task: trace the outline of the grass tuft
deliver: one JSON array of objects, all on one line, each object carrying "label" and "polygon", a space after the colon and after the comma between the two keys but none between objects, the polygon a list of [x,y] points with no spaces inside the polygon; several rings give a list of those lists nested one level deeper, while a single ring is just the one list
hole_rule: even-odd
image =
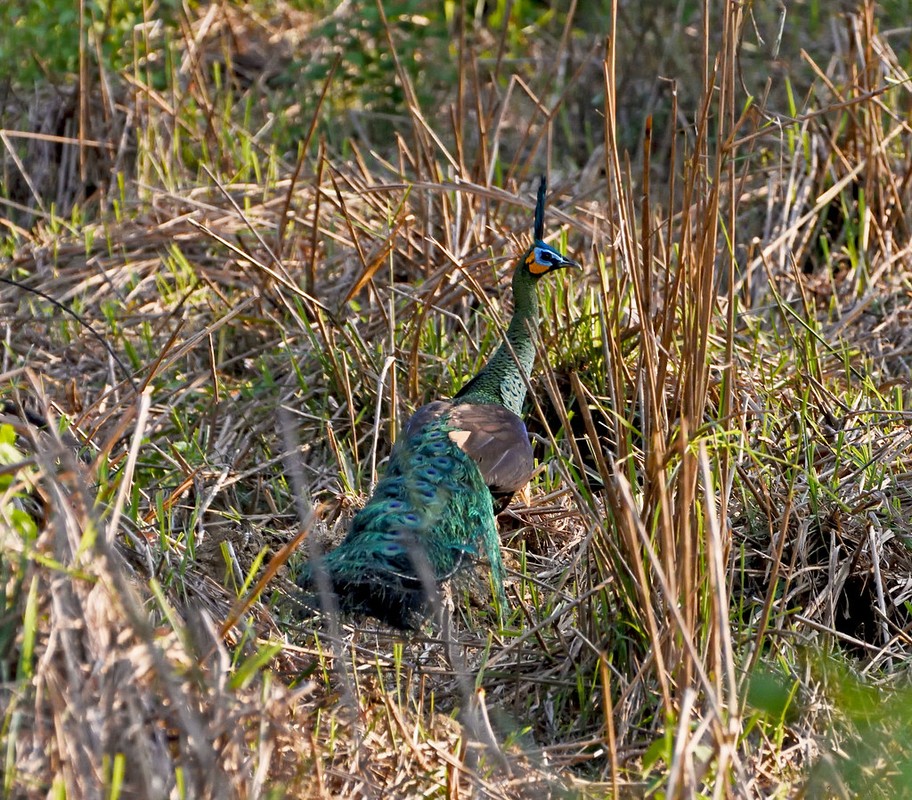
[{"label": "grass tuft", "polygon": [[[0,375],[0,659],[4,796],[419,796],[902,796],[909,779],[910,471],[908,53],[899,44],[908,4],[860,2],[843,16],[810,2],[787,7],[669,3],[643,9],[579,4],[567,11],[518,2],[430,10],[406,1],[373,5],[268,2],[183,9],[177,18],[146,19],[112,58],[103,38],[82,37],[73,88],[11,86],[0,112],[0,316],[4,352]],[[585,273],[545,285],[528,420],[540,472],[499,522],[509,579],[502,627],[471,579],[453,589],[453,614],[408,640],[364,620],[299,621],[289,594],[301,541],[337,542],[374,484],[404,419],[427,400],[451,396],[497,346],[510,313],[509,271],[529,239],[536,177],[545,170],[552,190],[545,228],[548,239],[586,263]],[[127,19],[114,8],[107,36]]]}]

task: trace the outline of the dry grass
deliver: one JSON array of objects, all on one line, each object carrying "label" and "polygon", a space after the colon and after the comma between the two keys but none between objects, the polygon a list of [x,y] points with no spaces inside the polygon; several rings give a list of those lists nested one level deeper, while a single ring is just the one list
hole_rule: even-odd
[{"label": "dry grass", "polygon": [[[899,796],[912,777],[909,736],[910,458],[908,360],[910,184],[909,79],[869,3],[817,32],[804,53],[776,54],[775,22],[733,3],[703,19],[670,15],[670,29],[683,43],[652,66],[630,44],[651,42],[660,22],[622,15],[610,44],[543,21],[536,41],[510,42],[519,29],[454,24],[456,85],[429,106],[404,59],[402,21],[377,23],[402,99],[395,118],[333,106],[350,88],[350,65],[339,63],[284,117],[281,81],[295,48],[334,49],[319,21],[276,4],[272,18],[222,5],[201,10],[167,46],[178,56],[165,92],[142,57],[128,76],[92,75],[93,114],[75,118],[85,146],[60,141],[61,167],[4,138],[6,247],[0,296],[5,343],[0,379],[7,433],[0,441],[0,568],[6,597],[0,622],[5,797],[711,796]],[[449,619],[405,641],[367,621],[299,622],[289,594],[290,545],[309,535],[337,538],[372,484],[402,419],[425,400],[451,394],[494,348],[509,308],[508,267],[530,232],[533,177],[545,167],[554,190],[546,227],[588,265],[584,279],[543,287],[544,315],[529,425],[542,468],[529,494],[501,519],[513,613],[502,631],[467,597],[456,596]],[[775,55],[804,60],[792,88],[775,75],[748,105],[743,90]],[[270,143],[297,124],[301,144],[291,156]],[[643,74],[678,77],[680,92],[664,81],[642,89]],[[527,64],[486,56],[527,47]],[[41,131],[22,113],[19,133]]]}]

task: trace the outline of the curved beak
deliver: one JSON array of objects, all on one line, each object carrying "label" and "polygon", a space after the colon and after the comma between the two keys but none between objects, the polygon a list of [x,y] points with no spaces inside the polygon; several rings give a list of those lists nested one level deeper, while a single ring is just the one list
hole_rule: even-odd
[{"label": "curved beak", "polygon": [[583,268],[581,264],[568,256],[561,254],[561,261],[553,267],[553,269],[568,268],[572,268],[582,270]]}]

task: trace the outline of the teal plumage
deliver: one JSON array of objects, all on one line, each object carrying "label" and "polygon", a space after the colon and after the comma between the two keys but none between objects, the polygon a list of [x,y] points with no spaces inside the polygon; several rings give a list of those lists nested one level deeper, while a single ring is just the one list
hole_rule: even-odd
[{"label": "teal plumage", "polygon": [[546,180],[541,179],[536,210],[533,244],[519,261],[513,275],[514,312],[503,344],[483,369],[458,392],[452,401],[435,401],[420,408],[409,420],[392,451],[385,473],[364,508],[356,514],[344,541],[331,552],[304,565],[297,582],[309,593],[309,605],[313,605],[318,569],[322,571],[341,611],[372,615],[400,629],[416,629],[426,617],[438,586],[471,564],[483,559],[490,565],[493,587],[500,603],[505,606],[503,587],[504,574],[495,517],[531,476],[534,464],[528,434],[520,416],[535,353],[530,328],[538,325],[537,281],[550,271],[579,264],[542,242]]}]

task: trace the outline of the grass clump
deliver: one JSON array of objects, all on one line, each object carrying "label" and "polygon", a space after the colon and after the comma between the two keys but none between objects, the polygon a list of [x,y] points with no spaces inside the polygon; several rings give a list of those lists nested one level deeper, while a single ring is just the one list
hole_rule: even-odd
[{"label": "grass clump", "polygon": [[[179,25],[157,26],[127,67],[96,63],[79,89],[98,103],[53,105],[54,133],[13,102],[3,121],[3,417],[0,432],[2,543],[5,792],[177,796],[543,795],[614,796],[901,796],[908,776],[907,705],[909,599],[908,268],[907,53],[895,47],[893,7],[862,3],[838,17],[809,2],[804,23],[760,9],[667,4],[650,16],[588,6],[576,15],[519,3],[439,12],[406,2],[365,9],[271,2],[186,9]],[[501,522],[511,608],[502,630],[467,596],[446,629],[403,640],[366,620],[296,623],[287,597],[293,549],[308,535],[337,540],[373,484],[401,424],[423,402],[453,393],[495,347],[509,311],[509,267],[529,236],[534,180],[547,170],[553,191],[545,228],[588,269],[543,291],[538,364],[527,418],[542,472]]]}]

